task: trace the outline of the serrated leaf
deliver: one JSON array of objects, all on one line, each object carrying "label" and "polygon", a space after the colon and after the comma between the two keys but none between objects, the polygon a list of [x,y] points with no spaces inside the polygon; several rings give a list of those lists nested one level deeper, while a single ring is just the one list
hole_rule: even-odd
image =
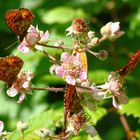
[{"label": "serrated leaf", "polygon": [[131,99],[130,99],[128,104],[122,106],[123,108],[119,111],[121,114],[125,114],[129,116],[130,115],[134,115],[132,116],[140,118],[140,105],[139,107],[140,103],[140,97],[135,98]]},{"label": "serrated leaf", "polygon": [[99,120],[107,114],[107,112],[105,108],[101,108],[101,107],[98,108],[94,111],[92,111],[85,107],[84,110],[87,117],[88,118],[89,118],[90,123],[93,123],[91,124],[96,125]]},{"label": "serrated leaf", "polygon": [[81,9],[75,9],[68,7],[58,7],[56,8],[55,8],[45,13],[47,14],[44,14],[43,12],[42,16],[42,20],[46,23],[48,24],[61,23],[66,23],[73,20],[74,18],[79,17],[84,17],[85,15],[84,11]]},{"label": "serrated leaf", "polygon": [[[51,109],[52,110],[49,110],[35,117],[28,121],[29,127],[25,132],[24,134],[25,140],[39,140],[39,138],[35,133],[36,130],[42,128],[47,128],[51,130],[54,129],[56,124],[54,123],[57,122],[57,123],[61,121],[62,123],[63,115],[63,109],[61,110],[57,110],[59,109],[55,110]],[[20,140],[20,135],[22,134],[18,133],[20,132],[16,130],[14,133],[12,133],[8,139],[9,140]]]}]

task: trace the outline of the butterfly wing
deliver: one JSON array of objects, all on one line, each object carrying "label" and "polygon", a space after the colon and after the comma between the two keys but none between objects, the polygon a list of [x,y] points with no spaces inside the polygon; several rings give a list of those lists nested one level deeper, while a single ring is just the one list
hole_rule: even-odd
[{"label": "butterfly wing", "polygon": [[21,42],[26,34],[28,29],[30,26],[34,18],[34,15],[33,14],[29,9],[25,8],[22,8],[18,9],[10,10],[6,12],[4,17],[7,24],[10,29],[18,36],[19,36],[19,41]]},{"label": "butterfly wing", "polygon": [[7,84],[8,88],[12,86],[12,85],[15,81],[17,77],[17,76],[21,69],[23,65],[23,60],[20,58],[16,56],[7,56],[9,57],[4,57],[0,58],[0,80],[5,81]]},{"label": "butterfly wing", "polygon": [[139,49],[129,61],[123,68],[119,70],[119,74],[121,77],[125,77],[131,73],[132,72],[133,72],[136,67],[139,62],[140,64],[140,51]]}]

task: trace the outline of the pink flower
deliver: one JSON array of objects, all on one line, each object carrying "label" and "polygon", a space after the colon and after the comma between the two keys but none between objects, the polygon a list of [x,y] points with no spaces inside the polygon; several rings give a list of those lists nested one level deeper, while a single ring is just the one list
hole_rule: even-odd
[{"label": "pink flower", "polygon": [[118,38],[124,34],[124,32],[122,31],[120,31],[120,24],[119,26],[120,22],[110,22],[108,23],[104,26],[101,28],[101,35],[106,37],[107,38],[112,41]]},{"label": "pink flower", "polygon": [[28,28],[27,34],[24,38],[23,40],[18,47],[18,50],[23,53],[27,53],[33,50],[35,50],[43,50],[39,48],[39,49],[38,48],[39,44],[38,46],[38,43],[45,44],[47,44],[48,43],[49,33],[47,30],[45,33],[43,31],[39,31],[38,27],[35,28],[34,26],[30,26],[29,30]]},{"label": "pink flower", "polygon": [[19,98],[18,103],[20,103],[24,100],[26,96],[26,92],[30,92],[30,86],[32,77],[33,79],[33,74],[30,72],[26,73],[22,73],[17,79],[12,86],[13,87],[10,87],[7,91],[8,96],[13,97],[15,97],[20,91],[21,94]]},{"label": "pink flower", "polygon": [[50,69],[51,74],[55,74],[54,73],[59,76],[64,78],[67,82],[68,84],[75,85],[76,82],[79,83],[87,79],[87,75],[86,71],[82,68],[82,64],[80,59],[80,55],[81,54],[77,53],[74,55],[69,55],[71,54],[64,52],[66,53],[62,53],[61,58],[61,63],[62,61],[61,65],[53,65]]}]

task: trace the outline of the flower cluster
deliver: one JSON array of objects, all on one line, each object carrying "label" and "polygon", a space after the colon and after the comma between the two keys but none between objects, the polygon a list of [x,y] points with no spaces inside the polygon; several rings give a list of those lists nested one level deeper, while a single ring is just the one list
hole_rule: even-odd
[{"label": "flower cluster", "polygon": [[[120,109],[122,104],[128,104],[128,99],[124,92],[122,78],[115,72],[111,72],[108,77],[108,81],[101,85],[92,84],[88,78],[88,68],[86,52],[88,52],[101,60],[106,60],[108,55],[107,50],[101,50],[98,52],[91,51],[90,49],[97,46],[100,43],[106,39],[113,41],[118,38],[124,34],[124,32],[120,30],[119,22],[110,22],[103,26],[100,31],[101,35],[101,38],[97,37],[94,31],[89,31],[86,23],[83,19],[79,18],[75,18],[70,27],[66,29],[66,36],[70,36],[75,40],[71,48],[71,52],[68,53],[66,45],[65,48],[63,40],[56,43],[60,46],[53,46],[53,48],[61,49],[62,51],[60,60],[58,60],[58,57],[54,57],[47,53],[43,50],[43,46],[48,46],[49,31],[42,32],[38,28],[31,25],[27,32],[27,33],[22,42],[18,45],[18,50],[23,53],[27,53],[31,51],[39,50],[48,56],[54,63],[50,69],[50,73],[58,76],[64,79],[68,85],[73,86],[75,90],[70,90],[70,94],[64,94],[69,96],[65,98],[67,102],[68,109],[65,110],[68,116],[66,118],[68,123],[67,127],[66,132],[74,133],[76,136],[80,132],[80,128],[81,129],[85,130],[89,135],[94,136],[98,133],[95,128],[87,123],[88,122],[81,102],[85,99],[84,95],[80,96],[81,93],[84,93],[90,97],[95,101],[93,102],[89,99],[88,105],[92,108],[91,105],[92,103],[94,106],[94,102],[102,100],[111,97],[113,100],[113,107]],[[23,73],[20,75],[18,75],[16,80],[13,84],[7,91],[8,96],[13,97],[21,93],[19,98],[18,103],[21,103],[25,98],[27,93],[31,93],[31,81],[33,77],[33,73],[29,72],[27,73]],[[41,138],[45,138],[49,135],[49,131],[46,129],[40,129],[37,133]],[[17,124],[18,130],[27,129],[26,123],[20,122]],[[2,122],[0,122],[0,132],[1,134],[4,126]],[[78,99],[76,103],[76,98]],[[78,106],[76,109],[76,105]],[[81,108],[78,110],[77,108]]]}]

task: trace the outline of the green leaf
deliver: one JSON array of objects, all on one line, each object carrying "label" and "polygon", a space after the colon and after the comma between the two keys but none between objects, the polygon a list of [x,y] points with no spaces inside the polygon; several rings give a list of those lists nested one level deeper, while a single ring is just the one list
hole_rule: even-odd
[{"label": "green leaf", "polygon": [[75,9],[68,7],[59,7],[55,8],[47,12],[46,13],[45,15],[43,11],[42,15],[42,19],[45,23],[49,24],[60,23],[66,23],[72,21],[74,18],[79,17],[77,18],[82,17],[86,16],[85,15],[84,11],[81,9]]},{"label": "green leaf", "polygon": [[89,76],[90,80],[93,80],[91,81],[97,84],[101,84],[104,83],[107,79],[109,73],[107,72],[109,71],[98,69],[100,70],[91,71],[89,72]]},{"label": "green leaf", "polygon": [[105,108],[101,108],[101,107],[98,108],[94,111],[89,110],[88,108],[84,107],[85,114],[89,120],[91,124],[96,125],[99,120],[107,114],[107,112]]},{"label": "green leaf", "polygon": [[125,114],[129,116],[130,115],[134,115],[132,116],[140,118],[140,105],[139,107],[140,103],[140,97],[135,98],[131,99],[130,99],[128,104],[121,106],[124,108],[119,111],[121,114]]},{"label": "green leaf", "polygon": [[[61,110],[59,109],[55,110],[51,109],[35,117],[28,121],[29,127],[25,132],[24,134],[25,140],[40,140],[38,136],[35,133],[36,130],[42,128],[47,128],[51,130],[55,129],[56,125],[58,125],[59,122],[62,122],[63,116],[63,109]],[[8,139],[9,140],[20,140],[20,132],[16,130],[14,133],[12,133]]]}]

